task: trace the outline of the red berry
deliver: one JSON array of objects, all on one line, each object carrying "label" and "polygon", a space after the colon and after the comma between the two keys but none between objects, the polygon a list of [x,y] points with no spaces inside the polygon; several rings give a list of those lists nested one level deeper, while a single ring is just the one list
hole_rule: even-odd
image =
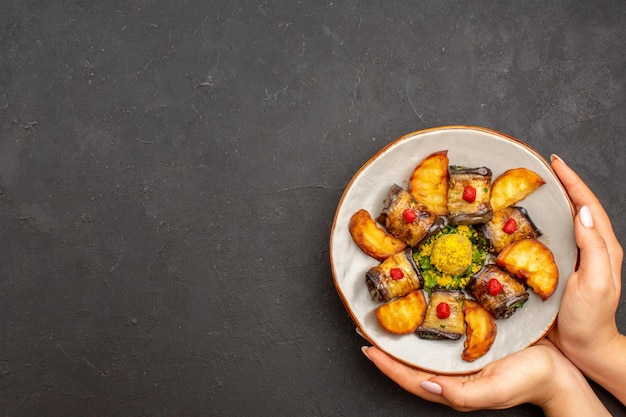
[{"label": "red berry", "polygon": [[438,319],[445,319],[449,317],[451,313],[450,308],[450,306],[445,302],[441,302],[437,305],[436,310]]},{"label": "red berry", "polygon": [[409,208],[408,208],[404,210],[402,215],[406,223],[412,223],[417,217],[417,213],[413,210]]},{"label": "red berry", "polygon": [[493,278],[489,280],[487,285],[489,293],[491,296],[495,296],[499,294],[503,289],[502,285],[497,279]]},{"label": "red berry", "polygon": [[390,275],[391,277],[394,281],[402,279],[404,276],[404,275],[403,271],[399,268],[394,268],[390,269]]},{"label": "red berry", "polygon": [[514,218],[509,218],[506,222],[502,228],[503,231],[508,234],[513,234],[516,230],[517,226],[516,221]]},{"label": "red berry", "polygon": [[463,192],[462,199],[469,203],[473,203],[475,201],[476,197],[476,190],[473,186],[470,185],[466,186]]}]

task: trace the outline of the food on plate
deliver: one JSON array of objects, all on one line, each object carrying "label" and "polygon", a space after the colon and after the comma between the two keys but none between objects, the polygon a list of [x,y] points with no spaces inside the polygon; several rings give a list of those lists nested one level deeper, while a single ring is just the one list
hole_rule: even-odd
[{"label": "food on plate", "polygon": [[482,229],[483,234],[490,244],[494,252],[498,253],[506,246],[512,242],[526,238],[531,238],[535,239],[541,236],[541,232],[533,222],[525,208],[521,207],[512,206],[495,211],[493,217],[489,222],[485,223]]},{"label": "food on plate", "polygon": [[520,279],[525,280],[526,284],[534,290],[544,301],[550,297],[554,292],[558,285],[559,273],[554,257],[549,248],[537,240],[528,238],[514,242],[503,249],[498,255],[496,259],[496,263],[510,273]]},{"label": "food on plate", "polygon": [[447,150],[435,152],[423,159],[420,163],[414,170],[410,178],[409,185],[409,192],[418,201],[425,205],[429,211],[436,215],[440,216],[448,214],[447,200],[448,184],[448,161]]},{"label": "food on plate", "polygon": [[383,302],[387,302],[393,300],[394,298],[404,296],[411,292],[422,288],[423,279],[413,259],[412,250],[408,248],[403,251],[391,256],[378,265],[371,268],[366,272],[366,282],[370,295],[374,301]]},{"label": "food on plate", "polygon": [[472,245],[470,241],[466,236],[459,234],[445,234],[436,239],[433,245],[431,256],[431,262],[437,269],[446,274],[453,275],[457,275],[465,272],[472,262]]},{"label": "food on plate", "polygon": [[527,300],[529,296],[523,284],[495,264],[487,264],[480,271],[472,276],[466,288],[469,293],[488,311],[497,319],[509,318],[517,309],[522,307]]},{"label": "food on plate", "polygon": [[545,301],[552,295],[558,284],[558,269],[549,248],[537,240],[542,235],[525,208],[516,205],[545,182],[538,174],[525,168],[509,169],[492,181],[492,171],[487,167],[468,168],[449,164],[447,149],[429,154],[414,169],[409,180],[409,191],[397,184],[393,184],[379,216],[374,220],[366,209],[355,211],[350,220],[349,231],[353,240],[364,253],[380,262],[365,272],[365,281],[372,300],[381,303],[374,312],[382,328],[392,334],[401,335],[413,333],[423,339],[458,340],[465,336],[462,359],[471,362],[485,355],[494,343],[497,332],[496,320],[509,318],[528,301],[529,287]]},{"label": "food on plate", "polygon": [[507,170],[495,179],[492,186],[490,202],[494,212],[509,206],[513,205],[522,200],[528,195],[545,183],[544,179],[532,170],[521,167]]},{"label": "food on plate", "polygon": [[390,333],[397,334],[408,334],[414,332],[423,322],[427,307],[427,303],[424,294],[422,290],[417,290],[380,306],[375,311],[376,316],[381,326]]},{"label": "food on plate", "polygon": [[377,221],[384,222],[389,233],[413,247],[417,245],[431,231],[431,227],[436,226],[437,216],[427,210],[426,206],[416,201],[410,193],[395,183],[389,193],[387,201]]},{"label": "food on plate", "polygon": [[449,180],[447,197],[450,222],[454,224],[472,224],[485,223],[491,219],[493,212],[490,202],[490,196],[492,173],[490,169],[486,167],[472,168],[467,168],[459,166],[450,166],[448,170],[449,174]]},{"label": "food on plate", "polygon": [[372,219],[369,213],[365,209],[361,209],[354,213],[350,220],[349,229],[351,235],[354,241],[360,248],[363,252],[379,261],[382,261],[390,256],[400,252],[406,248],[406,244],[402,241],[389,234]]},{"label": "food on plate", "polygon": [[[480,236],[472,225],[447,225],[440,231],[423,242],[414,252],[414,258],[424,278],[424,286],[428,291],[436,287],[450,289],[464,289],[471,275],[479,271],[484,265],[488,251],[488,245],[485,239]],[[467,239],[471,245],[469,254],[471,262],[467,266]],[[455,249],[460,249],[460,253],[454,253]],[[455,238],[449,238],[445,236],[459,236]]]},{"label": "food on plate", "polygon": [[495,340],[497,332],[497,326],[494,317],[476,301],[466,299],[463,304],[462,308],[466,325],[464,348],[462,355],[462,359],[466,361],[471,362],[483,356],[489,351]]},{"label": "food on plate", "polygon": [[429,302],[424,321],[420,327],[416,330],[418,336],[425,339],[436,339],[434,340],[448,339],[459,340],[465,333],[465,327],[462,306],[464,295],[462,291],[437,289],[431,293]]}]

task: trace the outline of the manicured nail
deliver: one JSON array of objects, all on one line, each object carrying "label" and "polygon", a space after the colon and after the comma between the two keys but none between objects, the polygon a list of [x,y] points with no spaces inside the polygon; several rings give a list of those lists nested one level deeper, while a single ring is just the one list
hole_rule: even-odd
[{"label": "manicured nail", "polygon": [[361,350],[366,357],[370,360],[371,360],[370,356],[368,355],[367,350],[370,348],[367,346],[363,346],[362,345]]},{"label": "manicured nail", "polygon": [[365,338],[365,337],[360,328],[358,326],[355,330],[357,334],[363,338]]},{"label": "manicured nail", "polygon": [[438,394],[438,395],[442,393],[442,387],[438,384],[434,382],[430,381],[423,381],[420,385],[422,389],[434,394]]},{"label": "manicured nail", "polygon": [[593,226],[593,221],[590,210],[588,206],[583,206],[579,211],[579,217],[582,225],[586,228],[592,228]]},{"label": "manicured nail", "polygon": [[553,163],[556,159],[565,165],[567,165],[563,159],[557,155],[556,154],[552,154],[551,156],[551,160]]}]

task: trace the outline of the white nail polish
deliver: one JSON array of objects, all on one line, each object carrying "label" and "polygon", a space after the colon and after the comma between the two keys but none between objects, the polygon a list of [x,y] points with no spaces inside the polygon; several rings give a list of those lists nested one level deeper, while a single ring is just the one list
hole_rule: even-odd
[{"label": "white nail polish", "polygon": [[586,228],[592,228],[593,226],[593,221],[590,210],[588,206],[583,206],[579,211],[579,217],[582,225]]},{"label": "white nail polish", "polygon": [[430,381],[423,381],[420,385],[422,389],[434,394],[441,394],[442,392],[442,387],[438,384],[434,382]]},{"label": "white nail polish", "polygon": [[362,346],[361,349],[362,352],[370,361],[371,359],[367,351],[370,348],[367,346]]},{"label": "white nail polish", "polygon": [[356,327],[355,330],[358,335],[364,338],[365,338],[365,337],[360,328],[358,327]]}]

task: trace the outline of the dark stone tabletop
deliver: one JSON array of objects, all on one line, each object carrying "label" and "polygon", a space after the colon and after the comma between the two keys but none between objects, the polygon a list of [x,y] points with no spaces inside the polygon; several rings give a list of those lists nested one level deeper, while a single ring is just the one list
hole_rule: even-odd
[{"label": "dark stone tabletop", "polygon": [[[444,125],[477,125],[500,131],[526,142],[547,158],[555,152],[579,172],[609,210],[618,237],[625,242],[626,150],[626,4],[622,1],[483,1],[174,1],[4,0],[0,12],[0,416],[447,416],[466,415],[410,395],[385,377],[360,353],[361,340],[335,289],[329,261],[329,239],[334,213],[345,186],[360,166],[391,141],[409,132]],[[539,408],[523,405],[510,410],[469,413],[476,416],[539,416]],[[614,415],[623,415],[626,409],[597,385],[593,387]],[[626,332],[624,295],[617,314],[621,332]]]}]

